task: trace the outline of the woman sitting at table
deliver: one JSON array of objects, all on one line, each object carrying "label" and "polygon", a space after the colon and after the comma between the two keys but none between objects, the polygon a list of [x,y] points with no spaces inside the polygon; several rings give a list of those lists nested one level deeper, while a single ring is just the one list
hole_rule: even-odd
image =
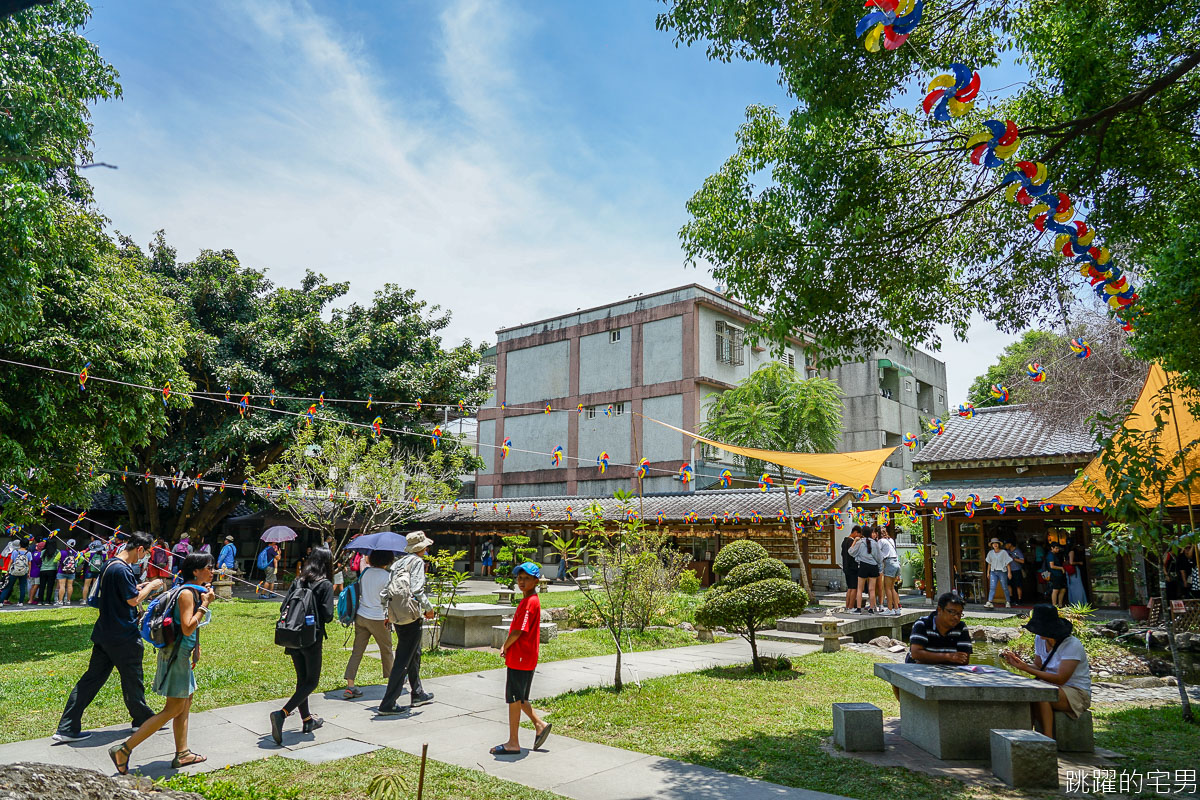
[{"label": "woman sitting at table", "polygon": [[1072,634],[1073,628],[1071,621],[1059,617],[1056,607],[1049,605],[1034,606],[1030,621],[1023,627],[1035,634],[1035,657],[1032,665],[1010,650],[1005,650],[1002,655],[1010,665],[1058,688],[1058,699],[1054,702],[1039,701],[1032,704],[1034,717],[1046,736],[1053,738],[1054,711],[1063,711],[1072,719],[1077,719],[1091,705],[1091,682],[1088,658],[1081,641]]}]

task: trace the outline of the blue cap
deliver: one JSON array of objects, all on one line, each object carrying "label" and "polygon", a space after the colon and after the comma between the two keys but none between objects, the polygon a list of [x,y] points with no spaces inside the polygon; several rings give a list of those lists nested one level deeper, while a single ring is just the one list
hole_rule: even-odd
[{"label": "blue cap", "polygon": [[518,566],[513,569],[511,574],[515,578],[519,572],[524,572],[536,579],[540,579],[541,575],[541,571],[539,566],[536,563],[527,561]]}]

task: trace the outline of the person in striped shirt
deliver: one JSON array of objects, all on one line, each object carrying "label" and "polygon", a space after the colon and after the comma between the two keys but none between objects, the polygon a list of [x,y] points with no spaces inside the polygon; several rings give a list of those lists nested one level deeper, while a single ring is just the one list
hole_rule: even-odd
[{"label": "person in striped shirt", "polygon": [[910,649],[904,662],[938,665],[966,665],[973,650],[971,636],[962,620],[965,604],[963,597],[948,591],[939,597],[936,610],[914,622],[910,636]]}]

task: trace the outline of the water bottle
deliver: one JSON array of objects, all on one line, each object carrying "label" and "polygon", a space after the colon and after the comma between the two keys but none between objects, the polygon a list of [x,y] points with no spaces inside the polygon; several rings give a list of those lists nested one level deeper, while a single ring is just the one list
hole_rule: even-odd
[{"label": "water bottle", "polygon": [[305,622],[306,626],[311,626],[315,625],[315,615],[306,615]]}]

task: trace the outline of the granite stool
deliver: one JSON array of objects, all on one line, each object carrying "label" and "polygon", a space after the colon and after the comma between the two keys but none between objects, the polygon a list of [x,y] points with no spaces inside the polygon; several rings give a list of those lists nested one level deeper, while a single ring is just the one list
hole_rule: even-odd
[{"label": "granite stool", "polygon": [[881,709],[869,703],[833,703],[833,728],[835,744],[848,752],[884,752],[883,718]]},{"label": "granite stool", "polygon": [[1009,786],[1016,788],[1059,788],[1057,747],[1054,740],[1035,731],[1022,729],[992,729],[990,733],[992,773]]}]

